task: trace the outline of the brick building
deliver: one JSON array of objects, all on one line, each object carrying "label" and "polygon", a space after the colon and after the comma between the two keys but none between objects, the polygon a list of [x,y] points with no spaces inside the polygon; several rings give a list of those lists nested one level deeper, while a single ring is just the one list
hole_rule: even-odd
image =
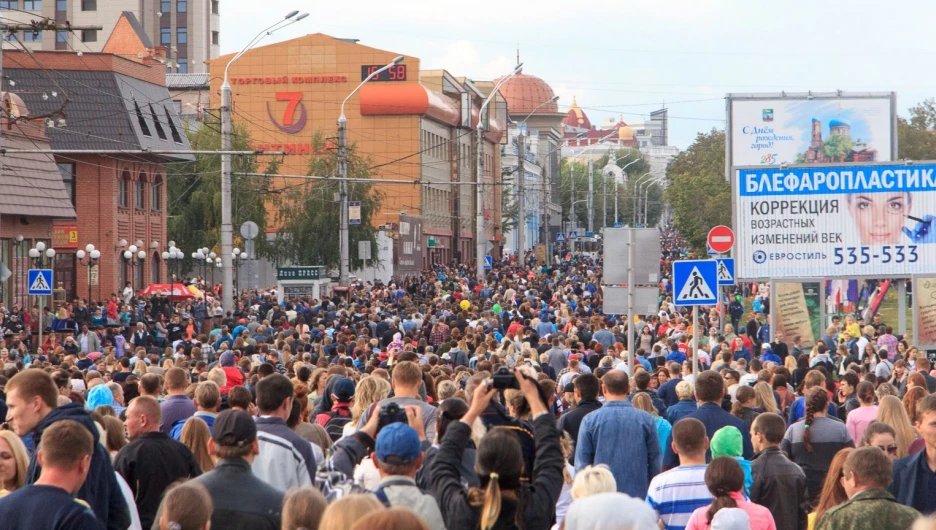
[{"label": "brick building", "polygon": [[[192,155],[170,152],[190,150],[182,123],[165,86],[165,68],[149,56],[135,61],[122,56],[101,53],[37,52],[30,54],[8,50],[3,55],[4,79],[14,81],[16,90],[33,116],[40,116],[53,125],[46,130],[50,146],[58,152],[46,157],[56,164],[76,216],[68,225],[68,235],[51,242],[57,253],[54,261],[56,286],[65,290],[66,296],[99,299],[119,290],[129,280],[137,290],[150,283],[166,281],[166,271],[159,255],[166,246],[166,163],[193,160]],[[75,252],[90,243],[102,251],[95,275],[76,258]],[[7,248],[23,226],[17,226],[18,220],[4,218],[0,247]],[[144,259],[125,260],[121,254],[137,241],[146,254]],[[119,153],[128,150],[136,153]]]}]

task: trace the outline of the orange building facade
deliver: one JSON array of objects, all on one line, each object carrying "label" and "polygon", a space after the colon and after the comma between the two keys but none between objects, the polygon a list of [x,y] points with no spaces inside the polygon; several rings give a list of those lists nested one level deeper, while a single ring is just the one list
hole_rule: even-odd
[{"label": "orange building facade", "polygon": [[[361,88],[345,105],[348,143],[370,162],[375,183],[385,197],[380,211],[373,218],[374,225],[383,226],[397,240],[400,215],[419,217],[422,227],[421,266],[474,259],[476,186],[465,184],[474,182],[479,108],[491,87],[438,70],[420,71],[420,59],[404,55],[404,60]],[[340,39],[321,34],[312,34],[292,40],[253,49],[240,58],[229,70],[228,78],[232,88],[232,114],[235,125],[245,124],[254,147],[291,153],[279,166],[280,175],[307,175],[315,134],[337,141],[337,123],[343,100],[373,71],[391,62],[399,53],[364,46],[351,39]],[[500,213],[500,146],[507,114],[506,103],[498,95],[490,105],[483,143],[485,237],[495,255],[502,239]],[[212,108],[218,108],[224,71],[233,54],[210,60]],[[300,182],[278,177],[273,184],[281,186]],[[338,223],[336,219],[334,233],[322,236],[338,238]],[[408,181],[404,183],[380,183],[381,180]],[[276,225],[273,213],[268,226]]]}]

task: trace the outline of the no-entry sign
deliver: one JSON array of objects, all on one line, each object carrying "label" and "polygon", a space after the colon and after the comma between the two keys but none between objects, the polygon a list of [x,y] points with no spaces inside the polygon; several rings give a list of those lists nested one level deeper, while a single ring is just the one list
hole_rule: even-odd
[{"label": "no-entry sign", "polygon": [[707,241],[709,246],[716,252],[720,254],[728,252],[734,243],[734,235],[732,229],[723,225],[719,225],[710,230]]}]

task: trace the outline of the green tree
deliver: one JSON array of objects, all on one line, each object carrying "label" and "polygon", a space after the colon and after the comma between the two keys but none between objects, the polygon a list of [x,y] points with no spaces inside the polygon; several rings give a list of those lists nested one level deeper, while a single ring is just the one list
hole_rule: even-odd
[{"label": "green tree", "polygon": [[911,119],[898,118],[898,158],[905,160],[936,160],[936,135],[933,131],[936,127],[936,100],[930,98],[909,109]]},{"label": "green tree", "polygon": [[855,142],[849,136],[838,134],[832,134],[824,141],[823,149],[826,156],[837,162],[844,162],[853,149]]},{"label": "green tree", "polygon": [[[175,163],[167,165],[168,235],[186,255],[183,267],[186,271],[198,272],[201,267],[194,267],[189,255],[198,248],[207,247],[220,254],[221,224],[221,156],[216,154],[197,154],[192,162]],[[245,175],[257,171],[257,157],[251,156],[232,156],[232,222],[237,237],[239,224],[249,220],[257,223],[262,234],[266,226],[266,210],[263,198],[269,196],[269,180]],[[187,133],[193,150],[206,151],[220,150],[220,132],[215,124],[205,123],[197,131]],[[232,133],[232,150],[251,151],[245,127],[235,124]],[[266,250],[264,238],[258,238],[255,242],[257,254],[263,255]],[[235,245],[241,244],[235,240]]]},{"label": "green tree", "polygon": [[691,146],[675,158],[667,170],[668,185],[665,195],[673,210],[674,226],[687,240],[694,249],[704,252],[708,230],[717,225],[730,225],[732,220],[731,205],[731,187],[725,176],[725,132],[714,129],[708,133],[699,133]]},{"label": "green tree", "polygon": [[[339,190],[339,180],[306,180],[293,179],[277,196],[274,202],[278,236],[271,246],[270,256],[277,264],[286,263],[301,265],[323,265],[329,268],[337,268],[340,263],[339,223],[340,215],[340,203],[335,200]],[[370,241],[373,256],[377,256],[376,239],[376,230],[372,222],[381,207],[384,195],[369,182],[349,182],[349,201],[361,201],[361,224],[349,226],[349,250],[352,270],[363,267],[363,261],[357,258],[358,241]],[[337,149],[332,149],[320,131],[312,137],[312,156],[307,174],[315,176],[333,176],[337,174],[338,162]],[[372,179],[377,175],[370,169],[371,161],[358,154],[355,144],[348,147],[348,177],[354,179]]]}]

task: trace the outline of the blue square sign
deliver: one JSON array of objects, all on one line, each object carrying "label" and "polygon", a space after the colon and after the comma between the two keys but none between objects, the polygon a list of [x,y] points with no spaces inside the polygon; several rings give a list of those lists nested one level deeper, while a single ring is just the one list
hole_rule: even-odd
[{"label": "blue square sign", "polygon": [[735,285],[735,265],[734,258],[716,258],[717,268],[718,285]]},{"label": "blue square sign", "polygon": [[484,255],[484,269],[491,269],[492,267],[492,257],[488,255]]},{"label": "blue square sign", "polygon": [[44,296],[52,295],[52,285],[53,271],[50,269],[29,269],[27,281],[29,295]]},{"label": "blue square sign", "polygon": [[673,262],[673,292],[675,293],[674,304],[680,306],[713,305],[717,303],[717,264],[715,260],[683,260]]}]

